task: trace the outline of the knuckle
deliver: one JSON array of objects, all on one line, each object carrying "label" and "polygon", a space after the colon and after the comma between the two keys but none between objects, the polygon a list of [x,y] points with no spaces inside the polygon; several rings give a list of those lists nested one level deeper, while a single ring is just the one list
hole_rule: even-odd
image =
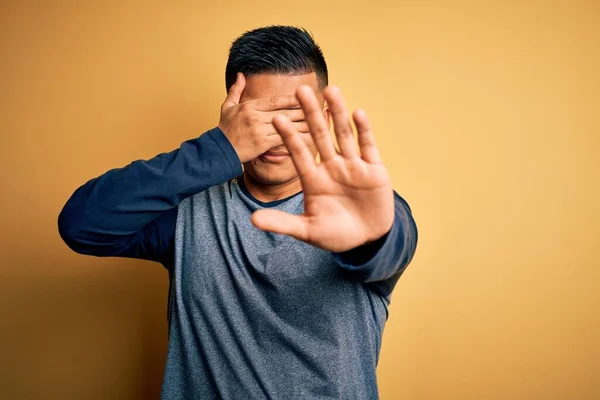
[{"label": "knuckle", "polygon": [[263,138],[256,134],[254,136],[253,134],[251,141],[252,139],[252,145],[255,147],[259,147],[261,146],[263,142]]},{"label": "knuckle", "polygon": [[340,129],[337,131],[336,132],[337,136],[346,138],[347,137],[351,136],[351,131],[345,128],[344,129]]},{"label": "knuckle", "polygon": [[247,103],[244,103],[240,104],[240,111],[244,113],[249,113],[251,109],[250,105]]},{"label": "knuckle", "polygon": [[253,138],[259,138],[261,135],[261,131],[259,126],[258,125],[254,125],[250,128],[250,132]]},{"label": "knuckle", "polygon": [[314,133],[315,138],[321,139],[327,137],[329,133],[328,132],[327,130],[320,128],[319,128],[315,130]]}]

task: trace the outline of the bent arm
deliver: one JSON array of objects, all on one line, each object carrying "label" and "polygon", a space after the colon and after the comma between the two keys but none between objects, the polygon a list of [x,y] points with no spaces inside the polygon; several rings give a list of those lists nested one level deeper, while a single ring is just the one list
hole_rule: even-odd
[{"label": "bent arm", "polygon": [[226,182],[242,173],[241,164],[235,150],[219,128],[215,128],[197,138],[186,141],[176,150],[160,154],[149,160],[137,160],[122,168],[113,169],[96,178],[90,180],[75,191],[60,212],[58,219],[58,227],[60,235],[66,244],[76,253],[98,256],[114,256],[146,259],[168,264],[172,259],[173,241],[178,204],[183,200],[208,188]]}]

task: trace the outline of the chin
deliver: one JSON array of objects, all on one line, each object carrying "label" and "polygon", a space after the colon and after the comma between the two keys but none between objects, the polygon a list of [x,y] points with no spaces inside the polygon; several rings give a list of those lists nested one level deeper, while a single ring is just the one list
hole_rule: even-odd
[{"label": "chin", "polygon": [[272,185],[281,185],[292,181],[298,178],[298,175],[293,164],[290,165],[265,163],[259,160],[252,160],[244,165],[244,169],[253,179],[262,184],[271,186]]}]

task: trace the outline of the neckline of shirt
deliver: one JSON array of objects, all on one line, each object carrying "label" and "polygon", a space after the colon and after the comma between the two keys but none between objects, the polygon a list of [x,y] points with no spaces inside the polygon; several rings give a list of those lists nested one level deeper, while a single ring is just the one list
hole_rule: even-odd
[{"label": "neckline of shirt", "polygon": [[304,192],[301,191],[283,199],[281,199],[269,202],[263,202],[255,198],[247,189],[244,183],[243,176],[242,174],[234,179],[237,181],[238,185],[241,190],[251,201],[260,206],[265,207],[273,207],[281,204],[299,195]]}]

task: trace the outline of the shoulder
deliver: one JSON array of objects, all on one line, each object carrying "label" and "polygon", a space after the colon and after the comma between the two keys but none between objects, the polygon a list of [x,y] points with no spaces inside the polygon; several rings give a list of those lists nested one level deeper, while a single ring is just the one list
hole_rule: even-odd
[{"label": "shoulder", "polygon": [[200,192],[186,198],[180,202],[179,206],[180,212],[185,212],[186,210],[205,206],[209,204],[222,204],[227,202],[227,200],[231,198],[232,192],[231,184],[234,178],[233,179],[221,184],[210,187]]}]

